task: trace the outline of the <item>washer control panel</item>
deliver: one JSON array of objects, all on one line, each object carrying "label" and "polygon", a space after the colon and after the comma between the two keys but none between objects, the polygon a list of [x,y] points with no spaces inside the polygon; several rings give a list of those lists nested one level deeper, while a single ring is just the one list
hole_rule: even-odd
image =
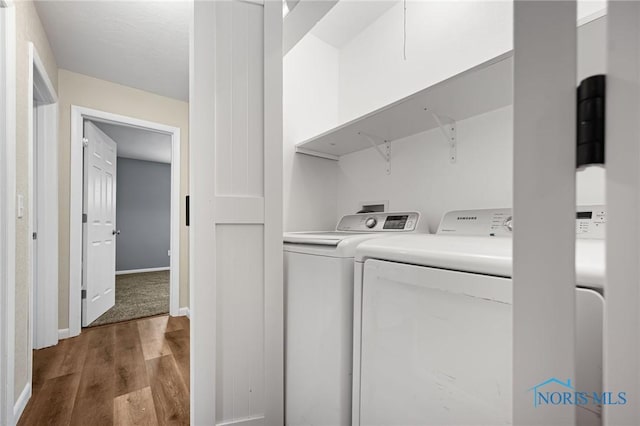
[{"label": "washer control panel", "polygon": [[[437,234],[445,234],[467,236],[484,236],[507,237],[511,236],[514,228],[514,223],[512,209],[482,209],[478,210],[464,210],[447,212],[443,217],[437,230]],[[579,206],[576,213],[576,230],[577,238],[594,239],[605,239],[606,209],[601,204],[591,206]]]},{"label": "washer control panel", "polygon": [[605,239],[605,233],[607,217],[605,206],[599,205],[595,205],[591,206],[582,206],[578,207],[576,215],[576,232],[578,238],[593,239]]},{"label": "washer control panel", "polygon": [[416,212],[378,212],[374,213],[367,213],[348,215],[342,217],[337,227],[337,231],[352,232],[409,232],[417,230],[420,220],[420,214]]}]

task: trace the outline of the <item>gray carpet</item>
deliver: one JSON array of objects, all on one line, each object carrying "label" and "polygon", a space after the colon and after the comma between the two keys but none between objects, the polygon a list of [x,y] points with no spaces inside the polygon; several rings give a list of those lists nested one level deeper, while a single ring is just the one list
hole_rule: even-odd
[{"label": "gray carpet", "polygon": [[169,271],[161,271],[135,274],[117,275],[116,282],[115,306],[91,323],[89,327],[107,324],[156,315],[168,313],[170,296],[169,281]]}]

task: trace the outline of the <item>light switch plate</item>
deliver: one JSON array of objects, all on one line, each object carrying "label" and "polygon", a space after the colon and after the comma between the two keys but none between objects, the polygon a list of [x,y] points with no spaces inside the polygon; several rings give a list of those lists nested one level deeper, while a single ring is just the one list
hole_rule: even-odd
[{"label": "light switch plate", "polygon": [[17,218],[23,218],[24,214],[24,197],[22,194],[18,194],[17,197]]}]

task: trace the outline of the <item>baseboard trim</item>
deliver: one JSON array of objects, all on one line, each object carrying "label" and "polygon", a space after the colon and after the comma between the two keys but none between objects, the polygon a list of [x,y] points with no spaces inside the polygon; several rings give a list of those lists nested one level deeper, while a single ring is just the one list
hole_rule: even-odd
[{"label": "baseboard trim", "polygon": [[216,426],[264,426],[264,416],[256,416],[252,417],[245,418],[228,421],[221,423],[217,423]]},{"label": "baseboard trim", "polygon": [[190,319],[190,309],[187,307],[183,307],[179,309],[178,316],[185,316]]},{"label": "baseboard trim", "polygon": [[166,271],[170,270],[170,267],[160,267],[158,268],[150,268],[138,269],[130,270],[116,271],[115,274],[118,275],[134,274],[139,273],[151,272]]},{"label": "baseboard trim", "polygon": [[31,397],[32,392],[32,388],[31,383],[27,383],[24,388],[16,402],[13,410],[14,422],[17,423],[24,411],[28,402]]},{"label": "baseboard trim", "polygon": [[70,337],[70,332],[69,328],[65,328],[67,329],[59,329],[58,332],[58,339],[61,340],[66,339]]}]

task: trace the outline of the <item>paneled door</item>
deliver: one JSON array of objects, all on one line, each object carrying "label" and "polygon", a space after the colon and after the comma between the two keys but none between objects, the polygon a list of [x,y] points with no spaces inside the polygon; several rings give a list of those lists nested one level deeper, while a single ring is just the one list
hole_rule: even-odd
[{"label": "paneled door", "polygon": [[190,96],[190,293],[192,373],[191,388],[191,424],[282,425],[284,404],[283,339],[282,170],[282,1],[261,2],[247,1],[194,2],[194,14]]},{"label": "paneled door", "polygon": [[116,230],[115,226],[116,212],[116,172],[117,144],[88,120],[84,122],[84,168],[83,191],[83,238],[82,325],[86,327],[115,304],[115,244]]}]

